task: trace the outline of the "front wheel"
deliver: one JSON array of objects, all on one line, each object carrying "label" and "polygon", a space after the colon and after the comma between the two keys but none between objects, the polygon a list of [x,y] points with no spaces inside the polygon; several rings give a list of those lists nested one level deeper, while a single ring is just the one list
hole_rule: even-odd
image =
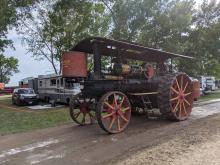
[{"label": "front wheel", "polygon": [[96,119],[95,120],[95,115],[93,110],[92,109],[94,108],[92,108],[95,104],[93,99],[88,99],[76,96],[75,97],[71,99],[69,107],[70,113],[71,118],[78,124],[82,126],[90,124],[93,124]]},{"label": "front wheel", "polygon": [[102,96],[100,100],[99,101],[97,108],[96,115],[98,122],[98,123],[103,130],[109,133],[118,133],[124,131],[128,125],[130,121],[131,113],[131,106],[129,100],[126,95],[121,92],[115,91],[111,92],[109,92]]}]

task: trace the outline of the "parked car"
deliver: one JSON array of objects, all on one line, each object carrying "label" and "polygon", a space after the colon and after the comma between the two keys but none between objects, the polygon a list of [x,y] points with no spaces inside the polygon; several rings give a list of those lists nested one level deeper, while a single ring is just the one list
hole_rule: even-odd
[{"label": "parked car", "polygon": [[15,89],[14,90],[12,96],[12,103],[18,105],[33,105],[38,104],[39,95],[38,97],[37,93],[36,95],[33,89],[31,88],[17,88]]}]

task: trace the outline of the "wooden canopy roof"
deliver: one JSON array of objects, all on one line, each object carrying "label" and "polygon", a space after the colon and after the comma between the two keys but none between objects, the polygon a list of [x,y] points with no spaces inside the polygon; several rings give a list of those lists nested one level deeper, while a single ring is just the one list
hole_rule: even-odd
[{"label": "wooden canopy roof", "polygon": [[92,54],[94,53],[94,45],[96,44],[98,51],[102,56],[106,56],[119,57],[123,59],[129,59],[145,61],[163,61],[167,59],[174,58],[183,58],[192,59],[192,57],[182,55],[163,51],[156,49],[150,48],[134,43],[132,43],[110,39],[98,37],[90,37],[92,38],[88,38],[81,41],[70,50],[73,51],[78,51],[87,53]]}]

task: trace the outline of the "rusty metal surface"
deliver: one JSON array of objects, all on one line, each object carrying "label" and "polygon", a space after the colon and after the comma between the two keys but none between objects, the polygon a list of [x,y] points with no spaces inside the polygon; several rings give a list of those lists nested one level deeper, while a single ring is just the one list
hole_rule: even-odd
[{"label": "rusty metal surface", "polygon": [[0,83],[0,90],[3,90],[5,86],[5,84],[4,83]]},{"label": "rusty metal surface", "polygon": [[99,50],[102,55],[109,56],[117,57],[119,56],[122,58],[151,61],[163,61],[170,58],[178,58],[176,57],[192,59],[192,57],[182,55],[163,51],[156,49],[146,47],[135,43],[131,43],[127,42],[114,40],[104,38],[96,37],[92,37],[94,38],[89,38],[85,39],[80,42],[74,47],[70,50],[75,51],[77,51],[94,54],[94,43],[97,43]]},{"label": "rusty metal surface", "polygon": [[64,52],[62,58],[62,73],[63,77],[87,77],[87,58],[85,53],[73,51],[69,51],[71,52]]},{"label": "rusty metal surface", "polygon": [[192,81],[193,85],[193,97],[196,101],[200,96],[200,82],[198,80],[194,80]]}]

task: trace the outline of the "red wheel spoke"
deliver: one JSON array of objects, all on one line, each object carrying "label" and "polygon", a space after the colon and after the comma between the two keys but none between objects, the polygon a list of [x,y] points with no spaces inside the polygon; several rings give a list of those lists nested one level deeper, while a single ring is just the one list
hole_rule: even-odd
[{"label": "red wheel spoke", "polygon": [[116,119],[117,118],[113,117],[109,126],[109,129],[111,129]]},{"label": "red wheel spoke", "polygon": [[85,120],[86,114],[83,113],[82,123],[85,123]]},{"label": "red wheel spoke", "polygon": [[184,93],[188,85],[188,80],[183,90]]},{"label": "red wheel spoke", "polygon": [[184,101],[190,106],[191,105],[184,97]]},{"label": "red wheel spoke", "polygon": [[105,106],[106,105],[113,110],[115,108],[107,102],[104,102]]},{"label": "red wheel spoke", "polygon": [[91,97],[87,103],[91,104],[92,102],[92,100]]},{"label": "red wheel spoke", "polygon": [[187,115],[186,106],[185,108],[185,103],[183,101],[183,108],[185,115]]},{"label": "red wheel spoke", "polygon": [[90,122],[93,123],[93,119],[95,119],[95,118],[89,111],[88,113],[90,117]]},{"label": "red wheel spoke", "polygon": [[193,93],[191,92],[184,94],[185,97]]},{"label": "red wheel spoke", "polygon": [[116,94],[114,92],[114,98],[115,106],[119,105],[117,103],[116,97]]},{"label": "red wheel spoke", "polygon": [[80,100],[78,98],[76,99],[79,104],[81,104]]},{"label": "red wheel spoke", "polygon": [[178,101],[175,107],[175,108],[171,111],[176,112],[176,110],[178,106],[180,103],[179,101]]},{"label": "red wheel spoke", "polygon": [[177,94],[179,94],[179,92],[175,89],[172,87],[171,86],[171,90]]},{"label": "red wheel spoke", "polygon": [[89,113],[90,117],[95,118],[95,116],[92,116],[94,115],[90,113],[92,112],[88,112],[88,115]]},{"label": "red wheel spoke", "polygon": [[125,98],[124,95],[120,104],[120,108],[121,107],[124,101]]},{"label": "red wheel spoke", "polygon": [[116,113],[114,112],[111,113],[101,117],[104,119],[110,117]]},{"label": "red wheel spoke", "polygon": [[183,74],[181,77],[181,90],[183,90]]},{"label": "red wheel spoke", "polygon": [[181,91],[179,84],[177,80],[177,77],[176,79],[176,83],[179,91]]},{"label": "red wheel spoke", "polygon": [[126,122],[128,122],[128,119],[125,118],[123,114],[119,113],[119,116]]},{"label": "red wheel spoke", "polygon": [[179,97],[178,95],[177,97],[170,99],[170,101],[174,101],[178,99]]},{"label": "red wheel spoke", "polygon": [[182,103],[180,103],[179,110],[179,115],[178,115],[180,119],[181,117],[182,109],[182,105],[181,107]]},{"label": "red wheel spoke", "polygon": [[74,115],[75,118],[78,118],[81,113],[81,111],[75,114]]},{"label": "red wheel spoke", "polygon": [[120,119],[118,115],[117,120],[118,131],[122,130],[121,129],[120,124]]},{"label": "red wheel spoke", "polygon": [[125,111],[130,110],[130,107],[128,107],[123,109],[122,108],[122,112],[127,112]]}]

